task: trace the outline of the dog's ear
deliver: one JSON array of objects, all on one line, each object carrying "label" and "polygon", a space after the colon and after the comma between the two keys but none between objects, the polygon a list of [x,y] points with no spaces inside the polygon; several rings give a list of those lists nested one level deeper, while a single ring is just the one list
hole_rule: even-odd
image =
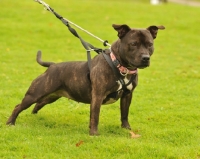
[{"label": "dog's ear", "polygon": [[120,39],[124,37],[131,29],[128,25],[124,24],[125,25],[119,25],[113,24],[112,27],[118,32],[118,36]]},{"label": "dog's ear", "polygon": [[146,29],[149,30],[153,38],[155,39],[157,35],[158,29],[161,29],[162,30],[166,28],[163,26],[150,26]]}]

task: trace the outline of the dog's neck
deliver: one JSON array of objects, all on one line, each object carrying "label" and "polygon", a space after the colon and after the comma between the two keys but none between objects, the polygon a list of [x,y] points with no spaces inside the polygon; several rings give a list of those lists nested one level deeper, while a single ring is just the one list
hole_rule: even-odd
[{"label": "dog's neck", "polygon": [[125,75],[130,74],[137,74],[137,68],[133,70],[129,70],[129,69],[121,65],[119,61],[118,61],[116,57],[112,51],[111,49],[110,56],[110,57],[114,65],[118,68],[120,73],[125,76]]}]

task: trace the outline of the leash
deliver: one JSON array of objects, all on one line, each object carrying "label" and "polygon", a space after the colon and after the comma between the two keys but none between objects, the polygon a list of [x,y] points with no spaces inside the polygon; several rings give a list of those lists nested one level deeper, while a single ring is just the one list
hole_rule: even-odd
[{"label": "leash", "polygon": [[103,42],[104,47],[105,46],[111,46],[106,39],[104,42],[103,40],[96,36],[84,29],[72,22],[63,17],[54,11],[55,10],[48,5],[48,4],[41,0],[33,0],[37,2],[38,2],[38,3],[43,5],[47,11],[49,11],[55,15],[56,17],[57,18],[62,21],[63,24],[67,26],[69,31],[76,37],[79,38],[84,48],[85,48],[87,52],[87,56],[88,66],[90,70],[91,68],[91,56],[90,52],[93,51],[94,51],[99,54],[100,53],[102,52],[102,49],[97,48],[92,45],[89,43],[83,40],[78,34],[75,29],[74,29],[68,24],[71,24],[75,26],[88,34],[102,42]]},{"label": "leash", "polygon": [[93,34],[86,30],[82,28],[76,24],[69,20],[58,15],[48,4],[41,0],[33,0],[37,2],[38,2],[38,3],[43,5],[45,8],[47,10],[54,14],[58,19],[62,20],[63,18],[64,22],[65,20],[64,25],[65,23],[66,22],[71,24],[83,31],[90,35],[91,36],[104,43],[102,44],[105,46],[111,46],[108,42],[107,40],[103,40]]},{"label": "leash", "polygon": [[91,36],[104,43],[102,44],[105,46],[111,46],[108,42],[107,40],[103,40],[98,37],[94,35],[88,31],[82,28],[71,21],[67,20],[69,19],[64,18],[60,15],[54,11],[55,10],[48,5],[48,4],[41,0],[33,0],[37,2],[38,2],[38,3],[43,5],[47,11],[50,11],[52,13],[67,26],[69,30],[73,35],[81,40],[81,42],[86,50],[90,48],[86,47],[88,46],[95,51],[96,51],[96,48],[90,44],[84,41],[78,34],[75,29],[71,28],[72,27],[68,24],[71,24],[83,31],[90,35]]}]

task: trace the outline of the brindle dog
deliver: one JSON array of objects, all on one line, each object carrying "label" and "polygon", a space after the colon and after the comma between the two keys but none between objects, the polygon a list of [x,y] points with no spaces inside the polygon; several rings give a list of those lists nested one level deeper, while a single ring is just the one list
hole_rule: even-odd
[{"label": "brindle dog", "polygon": [[[44,62],[40,60],[41,54],[39,50],[37,62],[44,66],[48,67],[48,69],[34,80],[27,91],[21,103],[16,106],[13,111],[6,124],[14,125],[17,117],[22,111],[28,108],[33,104],[36,103],[32,113],[37,113],[41,108],[47,104],[52,103],[62,97],[66,97],[76,101],[90,104],[90,135],[98,135],[98,128],[100,108],[102,104],[107,104],[115,102],[120,98],[121,122],[121,126],[124,128],[131,129],[128,119],[129,108],[132,98],[132,93],[136,86],[138,81],[137,68],[141,69],[150,66],[150,57],[153,53],[154,50],[153,43],[157,35],[158,29],[165,29],[165,26],[151,26],[146,29],[132,29],[127,25],[118,25],[112,24],[113,28],[118,32],[119,39],[111,45],[109,56],[114,63],[118,62],[117,67],[125,84],[129,83],[126,89],[130,91],[128,93],[122,88],[122,84],[102,54],[100,54],[94,57],[91,62],[91,68],[89,71],[88,63],[85,61],[61,62],[63,63]],[[128,81],[132,78],[131,82]]]}]

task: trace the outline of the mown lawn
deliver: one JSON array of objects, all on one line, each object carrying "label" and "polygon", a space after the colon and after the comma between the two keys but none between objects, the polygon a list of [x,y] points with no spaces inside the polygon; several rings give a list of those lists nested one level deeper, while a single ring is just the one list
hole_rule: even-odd
[{"label": "mown lawn", "polygon": [[[58,13],[103,39],[108,40],[110,44],[117,39],[116,33],[110,25],[114,24],[127,24],[135,28],[145,28],[151,25],[164,25],[167,29],[159,32],[155,44],[155,51],[151,61],[151,67],[139,71],[139,84],[134,93],[134,98],[130,110],[129,120],[135,133],[140,134],[140,138],[132,139],[128,130],[120,129],[119,101],[112,105],[102,106],[99,127],[100,136],[92,137],[88,135],[89,105],[74,102],[65,98],[45,107],[36,115],[31,114],[32,107],[19,115],[15,126],[6,126],[5,124],[15,105],[19,104],[32,80],[46,70],[36,63],[35,59],[37,50],[43,50],[43,59],[56,62],[75,60],[86,60],[86,53],[79,40],[71,35],[65,26],[50,13],[44,10],[42,6],[31,0],[21,1],[1,0],[0,23],[0,137],[0,158],[9,159],[19,159],[23,158],[32,159],[45,159],[54,158],[73,159],[77,158],[96,159],[162,159],[200,159],[200,101],[199,97],[200,91],[200,47],[200,31],[199,27],[200,21],[200,8],[192,7],[170,3],[163,5],[152,6],[146,2],[126,0],[122,1],[118,0],[97,1],[93,0],[75,1],[61,0],[57,1],[51,0],[45,1]],[[76,29],[85,40],[98,47],[103,47],[101,43],[95,39]]]}]

